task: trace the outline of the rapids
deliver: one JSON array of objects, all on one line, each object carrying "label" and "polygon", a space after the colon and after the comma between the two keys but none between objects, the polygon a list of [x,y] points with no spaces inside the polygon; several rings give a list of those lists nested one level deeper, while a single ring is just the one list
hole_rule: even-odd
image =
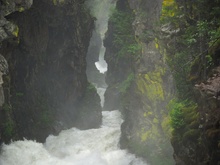
[{"label": "rapids", "polygon": [[46,140],[45,144],[35,142],[30,140],[16,141],[8,145],[2,145],[2,151],[0,157],[0,165],[148,165],[140,159],[135,157],[135,155],[129,153],[125,150],[120,150],[119,145],[118,147],[121,132],[120,131],[120,126],[122,122],[121,113],[117,110],[114,111],[103,111],[103,121],[102,126],[98,129],[81,130],[74,128],[67,130],[62,131],[58,136],[50,135]]},{"label": "rapids", "polygon": [[[0,156],[0,165],[147,165],[144,161],[125,150],[121,150],[119,146],[119,141],[121,133],[120,127],[123,121],[120,113],[117,109],[113,111],[103,111],[102,114],[103,115],[101,127],[97,129],[81,130],[74,128],[64,130],[57,136],[49,135],[44,144],[30,140],[26,140],[11,142],[11,144],[2,146]],[[110,8],[114,6],[115,0],[88,0],[87,4],[94,14],[97,19],[96,22],[96,29],[100,34],[103,42],[107,26]],[[107,70],[107,65],[104,59],[105,49],[102,42],[99,58],[99,61],[95,63],[96,66],[101,73],[105,73]],[[104,95],[105,89],[103,88],[97,87],[97,91],[101,99],[101,104],[103,107],[104,101]]]}]

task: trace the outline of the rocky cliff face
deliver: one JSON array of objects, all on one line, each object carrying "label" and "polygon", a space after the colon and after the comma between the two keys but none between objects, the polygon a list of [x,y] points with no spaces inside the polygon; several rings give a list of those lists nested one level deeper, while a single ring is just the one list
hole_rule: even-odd
[{"label": "rocky cliff face", "polygon": [[[172,148],[169,141],[170,131],[168,111],[167,112],[166,106],[172,97],[173,93],[172,77],[162,55],[160,53],[158,48],[157,37],[154,33],[157,27],[157,22],[159,18],[161,9],[162,1],[126,1],[119,0],[117,3],[117,9],[110,20],[109,29],[105,43],[107,48],[106,57],[105,57],[108,64],[107,83],[109,86],[106,92],[106,100],[105,107],[110,110],[116,108],[120,108],[124,117],[124,122],[122,125],[122,130],[121,147],[126,148],[140,156],[144,157],[149,163],[158,165],[163,164],[174,164],[172,157]],[[124,28],[124,33],[122,34],[120,30]],[[122,39],[123,43],[119,43]],[[121,16],[123,19],[119,20]]]},{"label": "rocky cliff face", "polygon": [[[219,164],[220,162],[219,153],[220,155],[220,141],[219,143],[220,135],[220,114],[219,110],[220,102],[219,104],[220,76],[220,66],[213,68],[209,75],[209,78],[205,81],[199,84],[195,84],[195,91],[197,98],[198,106],[199,104],[198,110],[198,114],[197,120],[199,123],[198,130],[200,131],[194,137],[198,142],[193,141],[193,144],[187,145],[186,144],[187,148],[191,148],[193,151],[193,156],[189,157],[188,158],[185,149],[183,153],[184,157],[179,156],[185,163],[189,163],[194,164],[194,162],[202,164]],[[175,145],[175,150],[177,150],[177,153],[180,153],[179,148],[178,151]],[[198,143],[197,147],[194,146]],[[219,48],[216,50],[219,51]]]},{"label": "rocky cliff face", "polygon": [[174,157],[177,165],[185,165],[187,164],[192,165],[197,164],[204,165],[208,164],[212,165],[216,165],[220,163],[219,155],[220,151],[219,142],[220,134],[219,123],[220,119],[219,106],[219,78],[220,72],[219,67],[215,67],[209,74],[210,76],[207,80],[195,85],[195,87],[193,91],[196,104],[192,104],[184,105],[180,108],[182,113],[178,114],[182,121],[181,125],[174,127],[171,140],[174,150]]},{"label": "rocky cliff face", "polygon": [[[98,127],[101,122],[101,111],[100,100],[94,87],[88,83],[86,75],[86,54],[92,30],[94,26],[94,20],[90,15],[88,9],[85,8],[84,1],[66,1],[35,0],[30,9],[20,12],[30,7],[31,2],[27,1],[19,1],[12,4],[5,1],[1,1],[1,22],[5,20],[6,24],[2,26],[4,30],[0,31],[1,41],[0,53],[6,58],[9,64],[9,73],[4,79],[5,103],[1,109],[0,118],[1,116],[1,140],[7,141],[11,138],[31,138],[43,141],[49,133],[57,133],[62,129],[74,126],[84,129]],[[5,36],[4,31],[9,36]],[[8,23],[10,28],[6,27]]]},{"label": "rocky cliff face", "polygon": [[169,66],[173,74],[175,81],[177,91],[176,98],[169,103],[171,120],[170,122],[173,129],[171,141],[174,149],[174,157],[177,165],[192,165],[196,164],[203,165],[209,164],[216,165],[220,163],[219,156],[219,100],[219,56],[220,44],[219,40],[220,36],[219,29],[220,23],[219,10],[216,10],[220,4],[219,1],[206,1],[208,0],[193,2],[188,0],[184,1],[176,1],[164,0],[161,18],[161,47],[166,50],[165,52]]}]

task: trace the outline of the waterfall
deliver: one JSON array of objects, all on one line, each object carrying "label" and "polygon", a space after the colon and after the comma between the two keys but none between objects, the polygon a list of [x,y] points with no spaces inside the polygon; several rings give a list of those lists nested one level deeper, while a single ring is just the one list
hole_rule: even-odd
[{"label": "waterfall", "polygon": [[87,55],[87,76],[89,81],[97,86],[102,86],[106,87],[105,80],[104,82],[105,76],[104,74],[107,70],[107,64],[105,60],[104,59],[105,50],[106,50],[104,46],[103,41],[105,37],[105,34],[108,29],[108,21],[111,11],[115,6],[116,1],[114,0],[87,0],[86,3],[87,7],[90,9],[91,13],[96,19],[95,24],[95,28],[93,32],[93,34],[91,38],[89,47]]},{"label": "waterfall", "polygon": [[[103,111],[102,114],[103,118],[101,127],[97,129],[81,130],[74,128],[64,130],[57,136],[52,135],[48,136],[44,144],[29,140],[24,139],[24,140],[12,142],[8,145],[4,144],[2,147],[0,157],[0,165],[148,165],[143,160],[130,153],[126,150],[120,150],[119,141],[121,133],[120,128],[123,121],[120,113],[117,109],[113,111]],[[94,3],[101,5],[104,10],[92,9],[96,14],[97,19],[96,24],[96,29],[100,35],[102,40],[100,49],[99,60],[95,64],[102,74],[107,70],[107,65],[104,60],[104,54],[105,50],[103,43],[104,35],[107,29],[108,13],[109,10],[112,5],[113,1],[103,0],[94,0],[92,1],[87,1],[88,5],[94,5]],[[97,89],[101,99],[101,104],[103,107],[104,101],[104,96],[105,88],[99,86]]]}]

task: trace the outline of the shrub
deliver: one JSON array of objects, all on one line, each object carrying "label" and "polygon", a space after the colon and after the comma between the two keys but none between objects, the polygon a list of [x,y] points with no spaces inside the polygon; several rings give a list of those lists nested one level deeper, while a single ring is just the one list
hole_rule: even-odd
[{"label": "shrub", "polygon": [[171,124],[172,128],[177,129],[179,129],[183,127],[185,123],[184,120],[183,114],[183,110],[184,104],[176,102],[176,101],[171,100],[170,104],[172,104],[169,106],[172,106],[170,113],[171,119]]},{"label": "shrub", "polygon": [[110,18],[110,21],[113,25],[114,34],[113,39],[113,44],[117,50],[117,57],[121,58],[127,55],[130,55],[138,57],[141,53],[141,45],[136,42],[133,32],[132,23],[134,18],[133,13],[132,15],[130,11],[120,11],[116,9],[115,9],[112,14]]}]

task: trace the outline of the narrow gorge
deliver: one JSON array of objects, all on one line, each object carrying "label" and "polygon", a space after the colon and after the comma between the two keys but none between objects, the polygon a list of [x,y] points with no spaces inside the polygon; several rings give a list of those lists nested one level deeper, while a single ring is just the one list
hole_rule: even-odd
[{"label": "narrow gorge", "polygon": [[199,0],[193,1],[187,0],[45,0],[0,0],[0,127],[0,165],[169,165],[220,165],[220,113],[219,109],[220,71],[219,55],[220,51],[220,0]]}]

